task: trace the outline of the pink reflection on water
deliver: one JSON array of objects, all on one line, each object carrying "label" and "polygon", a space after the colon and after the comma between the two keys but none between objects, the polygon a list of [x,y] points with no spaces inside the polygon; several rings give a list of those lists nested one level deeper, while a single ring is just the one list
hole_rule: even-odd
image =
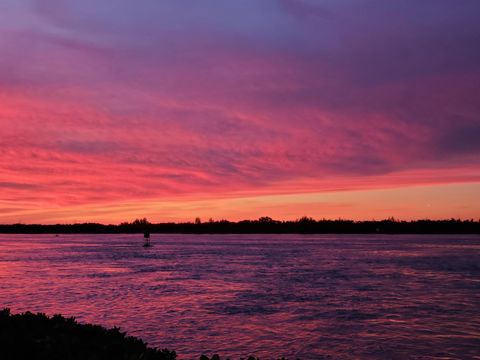
[{"label": "pink reflection on water", "polygon": [[201,353],[218,353],[236,358],[253,353],[263,358],[282,356],[316,359],[324,357],[343,358],[403,359],[418,356],[435,356],[445,358],[470,358],[478,353],[480,295],[478,290],[480,274],[480,238],[460,236],[375,236],[221,235],[153,235],[154,248],[143,249],[141,235],[75,235],[58,237],[43,235],[0,235],[0,306],[10,307],[14,312],[37,311],[75,316],[81,321],[119,327],[157,346],[175,349],[182,359],[197,359]]}]

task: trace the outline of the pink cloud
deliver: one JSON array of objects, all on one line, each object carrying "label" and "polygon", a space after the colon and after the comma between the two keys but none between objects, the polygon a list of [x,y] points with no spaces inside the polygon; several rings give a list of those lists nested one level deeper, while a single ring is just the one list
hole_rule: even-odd
[{"label": "pink cloud", "polygon": [[[45,204],[63,207],[124,202],[204,198],[218,199],[234,196],[304,193],[399,187],[423,184],[478,182],[480,148],[477,139],[480,127],[479,53],[473,43],[480,30],[470,13],[474,3],[461,7],[442,1],[436,16],[428,13],[429,5],[417,5],[426,18],[425,23],[414,17],[408,7],[398,5],[392,10],[379,1],[370,1],[371,17],[354,10],[356,6],[328,3],[321,7],[307,0],[220,5],[208,12],[193,5],[187,9],[174,5],[150,4],[131,8],[128,2],[106,2],[95,10],[93,3],[62,2],[40,1],[33,7],[5,4],[5,13],[19,21],[5,21],[0,28],[0,135],[0,186],[4,209],[13,209],[15,204],[25,204],[25,209],[41,209]],[[253,14],[249,25],[243,16],[260,7],[269,12]],[[395,17],[381,17],[394,11]],[[451,17],[446,16],[448,10],[455,10]],[[109,10],[116,5],[115,15]]]}]

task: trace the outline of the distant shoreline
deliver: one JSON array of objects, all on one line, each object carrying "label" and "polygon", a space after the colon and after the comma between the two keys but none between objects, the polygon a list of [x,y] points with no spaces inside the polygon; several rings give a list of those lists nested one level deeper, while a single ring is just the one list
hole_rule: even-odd
[{"label": "distant shoreline", "polygon": [[124,223],[117,225],[107,225],[96,223],[68,224],[43,225],[39,224],[14,224],[0,225],[0,233],[5,234],[140,234],[145,232],[161,234],[480,234],[480,221],[451,219],[447,220],[429,220],[399,221],[392,219],[377,221],[329,220],[316,220],[305,217],[295,221],[279,221],[266,217],[256,220],[248,220],[233,222],[225,220],[202,222],[198,219],[195,223],[149,223],[146,219],[136,220],[130,223]]}]

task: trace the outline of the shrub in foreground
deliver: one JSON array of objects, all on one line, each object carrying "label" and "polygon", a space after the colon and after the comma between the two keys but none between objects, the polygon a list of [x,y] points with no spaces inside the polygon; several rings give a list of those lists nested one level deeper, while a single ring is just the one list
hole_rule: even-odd
[{"label": "shrub in foreground", "polygon": [[[0,310],[0,360],[174,360],[178,357],[175,352],[164,349],[149,348],[146,343],[140,339],[127,335],[118,328],[107,329],[98,325],[80,324],[73,317],[67,318],[60,315],[55,315],[51,317],[41,313],[34,314],[30,312],[19,314],[11,314],[9,309]],[[215,354],[210,358],[204,355],[200,356],[200,360],[221,360],[219,356]],[[251,356],[243,360],[260,360]],[[287,360],[283,358],[277,360]]]},{"label": "shrub in foreground", "polygon": [[29,312],[12,315],[9,309],[5,309],[0,312],[0,359],[5,360],[101,360],[176,360],[176,353],[167,349],[161,350],[147,347],[146,343],[137,338],[128,336],[117,328],[107,329],[97,325],[80,324],[73,318],[68,318],[58,315],[50,317],[40,313],[34,314]]}]

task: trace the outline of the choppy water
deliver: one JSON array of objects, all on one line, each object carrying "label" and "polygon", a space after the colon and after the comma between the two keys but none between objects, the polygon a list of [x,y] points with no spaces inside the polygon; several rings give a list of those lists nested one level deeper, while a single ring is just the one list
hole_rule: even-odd
[{"label": "choppy water", "polygon": [[182,359],[197,359],[201,353],[218,353],[236,358],[251,354],[267,359],[277,356],[306,359],[480,359],[480,237],[476,236],[288,235],[153,235],[154,248],[144,249],[140,235],[0,235],[0,307],[10,307],[14,312],[29,311],[75,316],[81,321],[119,327],[157,346],[175,349]]}]

